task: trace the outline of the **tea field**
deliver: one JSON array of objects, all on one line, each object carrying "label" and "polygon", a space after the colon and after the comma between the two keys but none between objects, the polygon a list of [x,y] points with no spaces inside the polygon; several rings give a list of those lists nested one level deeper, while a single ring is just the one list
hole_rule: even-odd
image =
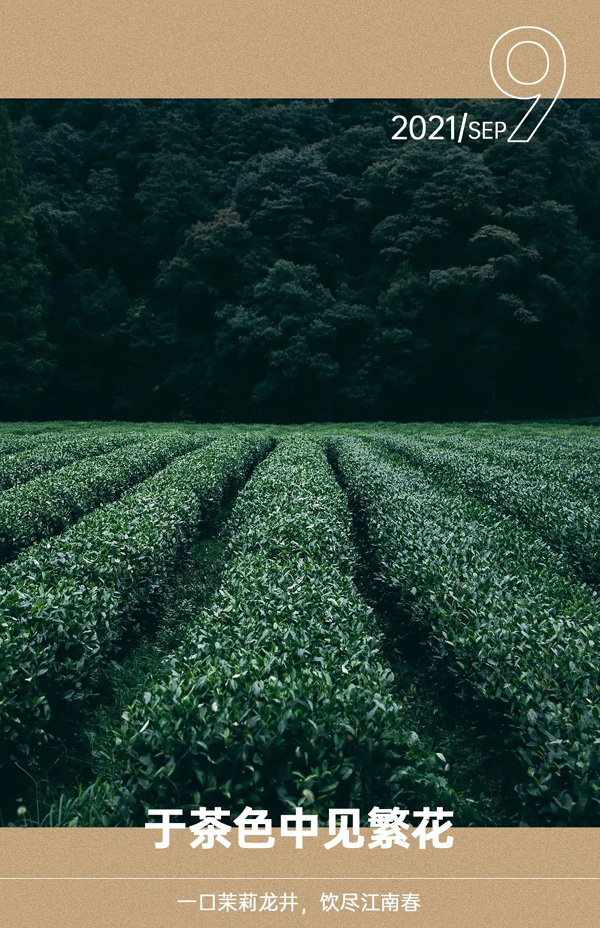
[{"label": "tea field", "polygon": [[0,425],[0,809],[3,825],[142,825],[148,808],[252,805],[277,815],[301,805],[326,820],[327,808],[445,805],[459,825],[600,825],[600,431],[596,424],[551,423],[447,425],[209,426],[166,424],[41,423]]}]

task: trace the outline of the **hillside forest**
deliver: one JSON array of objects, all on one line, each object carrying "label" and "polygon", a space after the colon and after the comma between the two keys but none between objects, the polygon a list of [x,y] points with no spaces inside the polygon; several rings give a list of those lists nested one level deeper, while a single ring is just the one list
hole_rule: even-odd
[{"label": "hillside forest", "polygon": [[100,419],[294,422],[335,420],[504,419],[598,414],[600,395],[600,101],[559,101],[530,144],[511,145],[502,140],[393,142],[393,115],[462,114],[516,124],[526,104],[517,101],[379,100],[74,100],[11,100],[0,106],[0,419]]}]

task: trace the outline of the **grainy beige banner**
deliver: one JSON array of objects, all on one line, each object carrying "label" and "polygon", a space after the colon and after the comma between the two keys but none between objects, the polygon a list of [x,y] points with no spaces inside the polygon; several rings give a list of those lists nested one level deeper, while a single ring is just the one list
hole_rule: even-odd
[{"label": "grainy beige banner", "polygon": [[450,849],[325,850],[326,831],[303,850],[294,850],[289,840],[277,837],[275,849],[261,851],[237,848],[191,849],[186,834],[176,831],[171,848],[160,851],[153,847],[157,833],[136,829],[4,829],[0,843],[0,924],[5,928],[40,926],[47,928],[90,928],[102,925],[123,928],[161,928],[183,926],[273,925],[280,926],[398,925],[443,928],[597,928],[600,909],[600,829],[454,829],[455,845]]},{"label": "grainy beige banner", "polygon": [[[428,97],[500,97],[489,73],[489,53],[496,39],[510,28],[535,25],[554,32],[565,48],[568,67],[563,97],[600,97],[597,42],[600,31],[600,6],[597,2],[566,3],[561,0],[512,0],[498,4],[474,0],[455,3],[406,0],[176,0],[170,4],[155,0],[18,0],[2,0],[0,15],[3,54],[0,59],[0,96],[5,97]],[[524,81],[538,51],[521,47],[515,63]]]}]

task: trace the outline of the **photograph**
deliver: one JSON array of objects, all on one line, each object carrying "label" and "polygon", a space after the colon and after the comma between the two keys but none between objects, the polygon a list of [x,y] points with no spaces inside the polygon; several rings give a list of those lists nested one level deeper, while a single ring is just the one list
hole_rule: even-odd
[{"label": "photograph", "polygon": [[358,809],[363,828],[394,826],[398,844],[419,810],[448,812],[456,829],[593,828],[600,821],[600,99],[554,99],[525,144],[507,144],[507,136],[528,113],[522,98],[56,98],[4,98],[0,105],[0,823],[7,829],[143,828],[160,810],[211,811],[229,827],[244,810],[263,810],[276,827],[300,810],[326,829],[332,809]]}]

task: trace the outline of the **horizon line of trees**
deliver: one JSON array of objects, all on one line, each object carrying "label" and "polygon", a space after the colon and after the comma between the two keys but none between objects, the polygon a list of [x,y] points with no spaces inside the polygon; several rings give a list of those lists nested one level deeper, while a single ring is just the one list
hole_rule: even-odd
[{"label": "horizon line of trees", "polygon": [[599,414],[600,398],[600,101],[559,101],[530,144],[514,145],[502,141],[392,141],[394,115],[470,113],[470,117],[517,123],[524,105],[518,101],[114,100],[18,100],[0,104],[0,418],[261,421],[273,422],[555,417]]}]

